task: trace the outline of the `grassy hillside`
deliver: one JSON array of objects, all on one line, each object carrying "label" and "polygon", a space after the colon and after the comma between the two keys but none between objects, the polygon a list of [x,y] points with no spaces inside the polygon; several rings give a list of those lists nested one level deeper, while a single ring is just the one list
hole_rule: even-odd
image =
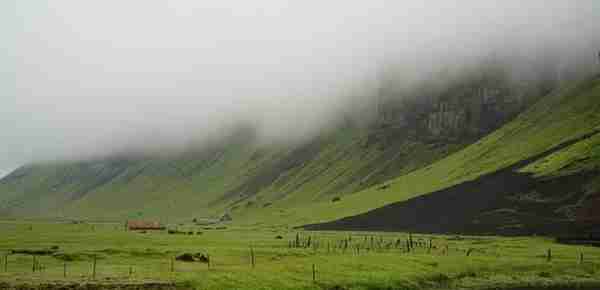
[{"label": "grassy hillside", "polygon": [[254,146],[252,133],[245,131],[202,150],[161,158],[115,159],[79,162],[43,164],[28,166],[19,169],[0,181],[0,213],[5,216],[20,217],[67,217],[114,220],[119,219],[148,217],[166,220],[189,219],[196,217],[215,217],[231,210],[234,216],[239,213],[263,210],[291,201],[297,204],[309,204],[320,201],[327,201],[360,190],[423,166],[465,146],[467,140],[446,142],[439,144],[426,144],[414,137],[388,138],[389,134],[404,134],[393,130],[365,129],[345,126],[306,143],[293,146]]},{"label": "grassy hillside", "polygon": [[[336,218],[331,212],[341,215],[350,216],[396,202],[395,206],[371,212],[370,218],[363,214],[353,222],[347,220],[341,223],[357,225],[369,221],[381,228],[386,221],[373,222],[373,219],[397,219],[406,211],[414,212],[419,201],[425,205],[417,207],[424,213],[455,218],[467,209],[477,205],[476,199],[492,194],[488,199],[481,200],[481,212],[471,214],[471,218],[483,218],[492,215],[497,225],[510,225],[521,226],[525,219],[551,218],[568,220],[576,218],[578,210],[585,207],[600,189],[598,170],[600,166],[600,137],[597,133],[600,128],[600,78],[596,77],[556,92],[541,101],[510,123],[474,144],[431,165],[388,182],[385,186],[378,186],[346,197],[344,201],[336,204],[322,204],[307,210],[324,220]],[[527,178],[519,187],[511,183],[519,181],[518,177]],[[423,199],[411,199],[427,193],[433,193]],[[455,200],[459,200],[462,205],[452,209]],[[555,222],[555,220],[546,220],[546,224]],[[440,205],[427,208],[435,203]],[[501,195],[503,199],[494,199]]]},{"label": "grassy hillside", "polygon": [[[543,98],[512,121],[477,142],[471,137],[443,135],[425,136],[415,128],[389,127],[358,128],[346,124],[306,143],[282,147],[253,145],[251,132],[244,131],[208,148],[175,156],[160,158],[122,159],[28,166],[19,169],[0,181],[0,212],[3,216],[24,217],[67,217],[112,220],[143,217],[172,221],[197,217],[216,217],[228,211],[237,224],[296,225],[328,221],[364,213],[383,206],[441,190],[488,175],[544,152],[558,145],[588,134],[600,128],[600,78],[593,78],[555,92]],[[594,171],[598,163],[598,136],[594,135],[532,162],[519,170],[524,174],[529,173],[537,178],[549,178]],[[582,205],[600,189],[600,181],[586,179],[585,184],[576,201]],[[439,122],[433,127],[437,130],[446,126],[441,115],[451,118],[462,116],[460,111],[430,113]],[[561,214],[573,216],[576,208]],[[431,108],[448,107],[432,103]]]}]

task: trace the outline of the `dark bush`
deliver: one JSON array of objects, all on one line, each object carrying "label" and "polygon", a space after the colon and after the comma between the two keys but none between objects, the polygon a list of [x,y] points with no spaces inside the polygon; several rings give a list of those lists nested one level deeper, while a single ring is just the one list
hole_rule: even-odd
[{"label": "dark bush", "polygon": [[194,256],[193,255],[188,253],[184,253],[176,257],[177,262],[178,261],[189,262],[194,262],[195,260]]},{"label": "dark bush", "polygon": [[27,249],[15,249],[8,251],[12,254],[17,254],[36,255],[41,256],[48,255],[52,255],[57,252],[56,250],[46,249],[35,250]]},{"label": "dark bush", "polygon": [[194,257],[198,262],[205,263],[209,263],[209,259],[208,255],[200,254],[202,253],[198,253],[194,255]]},{"label": "dark bush", "polygon": [[550,278],[552,276],[551,273],[543,271],[544,272],[539,272],[538,275],[539,277],[546,278]]},{"label": "dark bush", "polygon": [[332,202],[337,202],[341,201],[341,198],[339,197],[334,197],[332,200]]},{"label": "dark bush", "polygon": [[176,257],[176,260],[186,262],[194,262],[209,263],[209,256],[201,253],[192,254],[188,253],[184,253]]}]

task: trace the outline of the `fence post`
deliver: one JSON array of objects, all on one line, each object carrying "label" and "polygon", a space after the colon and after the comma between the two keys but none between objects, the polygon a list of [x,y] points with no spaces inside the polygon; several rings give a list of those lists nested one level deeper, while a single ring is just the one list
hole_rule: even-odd
[{"label": "fence post", "polygon": [[63,278],[66,278],[67,276],[67,264],[66,260],[63,264]]},{"label": "fence post", "polygon": [[315,264],[312,264],[312,273],[313,283],[316,283],[316,268]]},{"label": "fence post", "polygon": [[34,255],[32,255],[32,272],[35,272],[36,270],[36,256]]},{"label": "fence post", "polygon": [[174,272],[174,259],[172,256],[170,259],[170,272]]},{"label": "fence post", "polygon": [[579,264],[583,264],[584,260],[584,255],[582,251],[579,256]]},{"label": "fence post", "polygon": [[8,254],[5,254],[4,259],[4,272],[8,272]]},{"label": "fence post", "polygon": [[207,268],[210,269],[211,267],[211,259],[209,254],[207,254]]},{"label": "fence post", "polygon": [[96,278],[96,271],[97,257],[95,254],[93,258],[92,271],[92,279],[95,280]]},{"label": "fence post", "polygon": [[547,252],[547,261],[550,262],[552,258],[552,254],[551,249],[548,249]]},{"label": "fence post", "polygon": [[129,277],[130,279],[133,273],[133,269],[132,266],[129,266]]},{"label": "fence post", "polygon": [[255,266],[255,255],[254,250],[252,246],[250,246],[251,263],[252,268],[256,267]]}]

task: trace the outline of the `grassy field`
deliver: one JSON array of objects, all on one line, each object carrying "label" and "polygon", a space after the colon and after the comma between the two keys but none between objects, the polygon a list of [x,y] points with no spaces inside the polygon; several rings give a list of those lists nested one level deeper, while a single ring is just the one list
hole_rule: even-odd
[{"label": "grassy field", "polygon": [[[0,223],[2,262],[0,266],[0,281],[16,284],[49,282],[56,283],[86,282],[95,283],[123,283],[151,281],[164,281],[179,282],[200,289],[492,289],[509,289],[516,286],[539,286],[541,290],[553,285],[577,285],[600,286],[600,248],[557,244],[549,238],[535,237],[485,237],[412,235],[413,246],[409,252],[409,235],[404,233],[299,232],[284,228],[237,228],[217,229],[213,226],[177,225],[178,231],[193,232],[193,235],[156,232],[141,233],[124,231],[122,224],[79,224],[5,221]],[[173,258],[184,253],[202,253],[210,257],[210,263],[173,261]],[[38,271],[33,272],[34,258],[31,254],[19,254],[3,255],[13,250],[53,250],[52,254],[35,256]],[[96,259],[96,277],[92,275],[94,259]],[[254,252],[256,265],[252,266],[251,252]],[[550,248],[551,259],[546,258]],[[313,282],[313,264],[316,269]]]}]

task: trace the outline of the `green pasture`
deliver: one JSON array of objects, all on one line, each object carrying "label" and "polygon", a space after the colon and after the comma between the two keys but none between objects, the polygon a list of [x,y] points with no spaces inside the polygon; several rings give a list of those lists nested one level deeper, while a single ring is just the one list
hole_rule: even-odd
[{"label": "green pasture", "polygon": [[[408,233],[332,232],[309,232],[283,228],[234,228],[218,229],[214,226],[174,225],[168,227],[187,234],[169,234],[165,231],[144,233],[125,231],[121,223],[88,224],[7,221],[0,223],[0,254],[0,281],[12,283],[64,283],[68,282],[113,283],[154,281],[177,282],[192,286],[197,289],[490,289],[529,285],[544,287],[560,285],[571,286],[575,285],[600,286],[600,248],[557,244],[550,238],[538,237],[479,237],[412,234],[412,249]],[[177,261],[173,258],[184,253],[201,253],[210,257],[210,263]],[[34,256],[26,251],[52,250],[52,254]],[[96,261],[95,278],[92,272]],[[254,267],[251,261],[254,252]]]}]

